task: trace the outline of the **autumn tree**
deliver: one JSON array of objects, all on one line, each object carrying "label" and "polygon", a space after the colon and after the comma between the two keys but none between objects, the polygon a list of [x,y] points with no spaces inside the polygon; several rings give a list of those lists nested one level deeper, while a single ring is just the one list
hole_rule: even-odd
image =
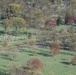
[{"label": "autumn tree", "polygon": [[50,46],[50,52],[52,55],[55,54],[59,54],[60,52],[60,48],[58,44],[54,43]]},{"label": "autumn tree", "polygon": [[42,75],[42,71],[43,65],[41,61],[41,60],[36,57],[35,57],[31,58],[31,59],[27,61],[26,67],[26,71],[29,75],[33,74],[31,75]]},{"label": "autumn tree", "polygon": [[75,55],[72,59],[71,63],[74,65],[76,65],[76,57]]},{"label": "autumn tree", "polygon": [[11,17],[15,17],[19,16],[21,7],[20,4],[18,4],[12,3],[14,4],[9,4],[9,5],[6,11],[7,12],[7,16],[8,18]]},{"label": "autumn tree", "polygon": [[72,25],[74,24],[74,13],[73,15],[70,11],[66,13],[65,18],[65,24]]},{"label": "autumn tree", "polygon": [[19,17],[20,13],[21,6],[19,5],[21,4],[19,4],[11,3],[13,4],[9,4],[6,10],[7,16],[6,18],[8,18],[3,21],[5,28],[5,32],[7,28],[11,28],[9,27],[11,26],[16,28],[16,32],[18,28],[25,26],[24,23],[25,25],[25,20]]}]

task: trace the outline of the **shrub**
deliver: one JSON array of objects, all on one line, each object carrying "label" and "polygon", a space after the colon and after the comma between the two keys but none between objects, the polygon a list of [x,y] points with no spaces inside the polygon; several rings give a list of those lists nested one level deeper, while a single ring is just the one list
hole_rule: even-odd
[{"label": "shrub", "polygon": [[33,56],[37,55],[36,54],[35,50],[32,50],[31,55]]},{"label": "shrub", "polygon": [[68,15],[66,14],[65,20],[65,24],[72,25],[74,24],[74,17],[70,15]]},{"label": "shrub", "polygon": [[56,21],[57,25],[61,25],[60,24],[62,25],[62,18],[60,17],[58,17]]},{"label": "shrub", "polygon": [[8,52],[11,59],[12,60],[16,57],[18,52],[14,50],[11,50]]},{"label": "shrub", "polygon": [[9,29],[12,27],[12,23],[13,23],[11,19],[4,19],[3,21],[3,25],[5,30],[5,33],[12,31]]},{"label": "shrub", "polygon": [[42,72],[41,72],[43,65],[42,63],[38,58],[35,57],[31,58],[28,62],[27,60],[26,69],[26,73],[30,75],[42,75]]},{"label": "shrub", "polygon": [[58,44],[52,44],[50,47],[50,53],[53,54],[59,54],[60,50],[60,48]]},{"label": "shrub", "polygon": [[9,4],[7,9],[5,10],[8,12],[8,16],[18,16],[20,13],[21,9],[21,5],[19,4],[11,3],[13,4]]},{"label": "shrub", "polygon": [[28,61],[27,62],[26,68],[30,69],[31,70],[42,70],[43,65],[42,64],[42,63],[38,58],[34,57],[32,58]]},{"label": "shrub", "polygon": [[20,67],[19,64],[18,64],[15,62],[8,61],[7,66],[9,75],[17,75],[17,72]]},{"label": "shrub", "polygon": [[24,69],[20,68],[19,69],[16,73],[16,75],[27,75],[29,74],[25,72]]},{"label": "shrub", "polygon": [[3,44],[4,47],[7,47],[8,45],[7,41],[6,43],[5,41]]},{"label": "shrub", "polygon": [[53,28],[57,26],[57,24],[55,20],[49,20],[45,21],[45,26],[43,27],[47,29],[51,27],[52,28],[53,26]]},{"label": "shrub", "polygon": [[22,18],[17,17],[13,17],[11,20],[13,23],[13,28],[14,26],[16,30],[16,34],[17,34],[21,31],[19,31],[22,27],[25,31],[26,25],[26,21]]},{"label": "shrub", "polygon": [[29,75],[20,65],[15,62],[10,62],[9,60],[8,65],[8,74],[11,75]]},{"label": "shrub", "polygon": [[71,63],[76,65],[76,56],[73,57],[71,62],[73,62]]},{"label": "shrub", "polygon": [[35,39],[31,37],[31,38],[27,40],[28,45],[32,45],[31,46],[35,44]]}]

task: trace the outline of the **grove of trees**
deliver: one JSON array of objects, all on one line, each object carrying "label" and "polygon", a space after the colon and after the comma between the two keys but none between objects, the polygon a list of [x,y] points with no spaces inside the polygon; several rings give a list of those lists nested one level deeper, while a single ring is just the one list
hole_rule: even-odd
[{"label": "grove of trees", "polygon": [[[45,21],[49,19],[49,20],[53,18],[55,19],[53,20],[57,20],[57,24],[60,24],[62,20],[61,19],[67,20],[65,18],[66,16],[69,17],[74,17],[76,14],[75,15],[76,11],[75,6],[76,4],[75,3],[76,1],[74,0],[43,0],[45,1],[41,0],[25,0],[27,1],[23,0],[6,0],[8,1],[4,0],[1,0],[0,3],[0,11],[1,19],[5,19],[9,18],[8,19],[12,17],[19,17],[23,18],[26,17],[25,21],[26,19],[26,22],[28,18],[28,22],[30,22],[30,25],[34,27],[38,27],[39,26],[44,25]],[[29,24],[29,23],[25,22],[28,24]],[[69,16],[66,15],[68,15],[69,13]],[[69,18],[68,20],[70,21]]]}]

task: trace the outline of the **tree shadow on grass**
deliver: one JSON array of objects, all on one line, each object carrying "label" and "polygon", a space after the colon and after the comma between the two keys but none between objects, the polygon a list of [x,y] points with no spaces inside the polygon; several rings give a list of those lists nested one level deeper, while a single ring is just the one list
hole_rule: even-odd
[{"label": "tree shadow on grass", "polygon": [[9,55],[5,54],[0,54],[1,56],[0,57],[1,59],[13,61],[13,60]]},{"label": "tree shadow on grass", "polygon": [[[42,50],[38,50],[40,51],[35,53],[37,54],[40,55],[47,57],[50,57],[51,56],[49,52],[50,51],[43,51],[42,53]],[[24,52],[31,53],[28,55],[33,56],[32,51],[33,51],[35,50],[28,51],[30,50],[20,49],[19,52]]]},{"label": "tree shadow on grass", "polygon": [[76,66],[76,64],[74,64],[71,62],[61,62],[62,64],[69,65]]},{"label": "tree shadow on grass", "polygon": [[34,53],[36,54],[33,54],[33,50],[30,51],[22,49],[18,52],[24,52],[28,53],[29,56],[36,56],[37,52]]},{"label": "tree shadow on grass", "polygon": [[0,57],[1,59],[13,61],[13,59],[9,57]]},{"label": "tree shadow on grass", "polygon": [[19,52],[24,52],[31,53],[32,51],[31,49],[31,51],[23,49],[20,49]]},{"label": "tree shadow on grass", "polygon": [[42,52],[44,53],[40,52],[36,54],[41,55],[46,57],[50,57],[51,55],[47,53]]},{"label": "tree shadow on grass", "polygon": [[31,56],[36,56],[36,54],[35,54],[30,53],[30,54],[27,55]]},{"label": "tree shadow on grass", "polygon": [[62,64],[69,65],[72,63],[70,62],[61,62]]},{"label": "tree shadow on grass", "polygon": [[60,52],[60,54],[67,55],[75,56],[73,55],[75,54],[65,52]]}]

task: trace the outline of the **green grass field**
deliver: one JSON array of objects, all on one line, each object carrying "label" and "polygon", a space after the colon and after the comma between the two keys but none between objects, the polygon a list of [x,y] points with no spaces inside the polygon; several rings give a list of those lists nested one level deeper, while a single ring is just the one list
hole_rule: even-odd
[{"label": "green grass field", "polygon": [[[8,50],[6,49],[2,51],[0,51],[0,73],[1,71],[5,73],[8,69],[8,67],[9,63],[13,63],[14,62],[20,66],[25,66],[28,59],[29,60],[32,56],[32,50],[33,51],[35,51],[35,54],[33,56],[36,56],[37,57],[42,61],[43,65],[43,75],[46,75],[50,73],[50,74],[53,73],[55,75],[75,75],[76,73],[76,66],[70,64],[72,58],[74,54],[75,53],[61,50],[60,53],[60,54],[54,56],[50,56],[49,49],[50,48],[38,48],[34,46],[32,49],[31,47],[29,48],[25,47],[11,48],[12,52],[14,50],[16,53],[16,55],[14,59],[12,61],[11,58],[13,57],[9,56],[6,57],[7,54],[9,54],[9,48]],[[2,73],[1,75],[3,75]]]},{"label": "green grass field", "polygon": [[[33,46],[28,47],[28,45],[24,45],[26,44],[19,46],[15,46],[16,44],[23,43],[26,41],[28,41],[27,38],[26,34],[20,34],[15,38],[14,36],[9,42],[9,46],[5,48],[2,46],[4,41],[4,38],[2,34],[1,33],[0,40],[0,75],[7,75],[4,73],[7,73],[9,68],[8,65],[11,65],[13,63],[17,64],[22,67],[23,66],[25,66],[27,62],[31,57],[35,56],[37,57],[42,61],[43,65],[43,75],[76,75],[76,65],[72,65],[70,64],[72,57],[76,54],[73,52],[68,51],[64,50],[62,50],[61,49],[60,54],[52,56],[51,57],[49,47],[39,47],[35,45]],[[59,30],[63,28],[66,28],[66,26],[60,26],[56,29]],[[33,32],[31,33],[35,32],[34,29],[29,29],[28,32]],[[1,31],[4,31],[4,29],[0,28]],[[13,59],[12,56],[15,56]],[[34,54],[33,52],[34,50]]]}]

